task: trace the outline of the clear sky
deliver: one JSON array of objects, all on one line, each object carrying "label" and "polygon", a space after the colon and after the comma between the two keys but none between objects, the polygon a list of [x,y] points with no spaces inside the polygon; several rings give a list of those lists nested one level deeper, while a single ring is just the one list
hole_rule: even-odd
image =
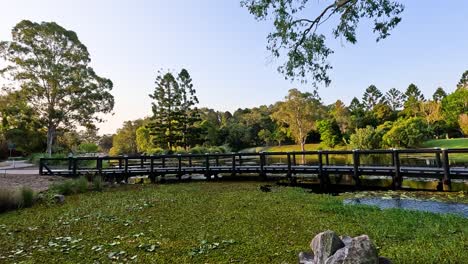
[{"label": "clear sky", "polygon": [[[201,106],[232,111],[236,109],[273,103],[284,98],[288,90],[293,87],[310,92],[312,87],[287,81],[275,70],[279,63],[272,60],[266,49],[266,36],[272,28],[271,21],[258,22],[240,5],[239,0],[126,0],[80,0],[28,0],[2,1],[0,12],[0,40],[11,40],[11,27],[24,18],[34,21],[54,21],[66,28],[75,31],[90,51],[93,67],[99,75],[109,78],[114,82],[113,94],[116,102],[114,114],[106,117],[107,122],[99,125],[102,133],[112,133],[126,120],[140,118],[151,114],[151,101],[148,96],[154,89],[154,80],[158,69],[188,69],[193,78]],[[320,87],[319,93],[324,102],[328,104],[340,99],[348,103],[355,96],[360,98],[369,84],[374,84],[383,92],[393,87],[403,90],[413,81],[427,96],[431,96],[437,87],[441,86],[447,91],[452,92],[462,73],[468,69],[468,0],[443,1],[439,0],[415,1],[402,1],[406,7],[402,21],[389,38],[376,44],[372,30],[365,23],[360,26],[357,45],[345,43],[339,39],[329,38],[328,44],[336,50],[330,59],[334,67],[330,73],[333,83],[328,87]]]}]

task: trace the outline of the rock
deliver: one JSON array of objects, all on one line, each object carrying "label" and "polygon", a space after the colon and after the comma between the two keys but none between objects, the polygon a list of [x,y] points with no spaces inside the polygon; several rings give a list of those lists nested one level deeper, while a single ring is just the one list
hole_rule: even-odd
[{"label": "rock", "polygon": [[336,251],[334,255],[330,257],[323,263],[328,264],[379,264],[379,260],[377,252],[375,247],[367,235],[364,235],[353,238],[347,246]]},{"label": "rock", "polygon": [[351,243],[352,239],[352,237],[348,236],[340,236],[340,238],[344,244],[346,246],[344,247],[348,247]]},{"label": "rock", "polygon": [[300,252],[298,258],[299,256],[299,264],[315,264],[314,259],[314,255],[310,253],[302,252]]},{"label": "rock", "polygon": [[65,196],[64,195],[56,194],[53,198],[55,202],[60,204],[64,203],[65,199]]},{"label": "rock", "polygon": [[345,245],[337,235],[336,233],[328,229],[327,231],[317,234],[313,239],[310,245],[314,253],[314,259],[315,263],[320,264],[318,263],[323,263],[338,250],[344,247]]}]

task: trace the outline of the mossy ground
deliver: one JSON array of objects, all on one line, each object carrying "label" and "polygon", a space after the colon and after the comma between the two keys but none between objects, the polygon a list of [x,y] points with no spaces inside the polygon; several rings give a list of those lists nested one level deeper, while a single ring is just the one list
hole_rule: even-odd
[{"label": "mossy ground", "polygon": [[382,211],[374,207],[342,204],[342,198],[328,195],[311,193],[304,189],[291,187],[273,187],[271,192],[263,192],[258,189],[264,183],[252,182],[195,182],[191,183],[156,185],[136,185],[69,196],[64,205],[40,204],[31,208],[0,214],[0,262],[49,263],[105,263],[109,262],[168,263],[297,263],[297,253],[309,250],[309,242],[315,234],[330,228],[339,234],[354,236],[366,233],[375,241],[381,255],[389,257],[396,263],[460,263],[468,258],[468,219],[457,216],[405,211],[396,209]]}]

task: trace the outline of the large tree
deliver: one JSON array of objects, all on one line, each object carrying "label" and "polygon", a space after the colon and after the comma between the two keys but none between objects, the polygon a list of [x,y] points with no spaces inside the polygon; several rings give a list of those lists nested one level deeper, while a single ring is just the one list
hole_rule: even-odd
[{"label": "large tree", "polygon": [[318,98],[312,94],[307,92],[303,93],[296,89],[290,89],[284,101],[279,103],[277,111],[272,114],[272,118],[281,124],[286,124],[291,132],[291,136],[295,139],[296,143],[301,145],[301,150],[305,152],[305,145],[307,136],[312,130],[316,128],[316,121],[320,119],[323,116],[324,112],[323,106]]},{"label": "large tree", "polygon": [[176,78],[171,72],[159,73],[156,79],[156,87],[154,92],[150,97],[155,100],[152,105],[153,113],[152,121],[148,126],[154,141],[154,144],[170,150],[176,147],[182,147],[186,148],[198,141],[202,132],[201,128],[195,126],[195,123],[201,121],[199,111],[195,106],[198,102],[192,82],[192,80],[187,70],[182,69]]},{"label": "large tree", "polygon": [[80,41],[75,32],[68,30],[53,22],[35,23],[24,19],[12,29],[12,41],[0,41],[0,55],[6,62],[6,67],[0,71],[18,82],[21,90],[25,95],[29,104],[39,116],[47,131],[47,152],[51,154],[55,136],[58,128],[65,126],[69,128],[78,125],[86,126],[94,122],[99,122],[103,120],[96,114],[112,112],[114,100],[110,92],[113,85],[110,80],[97,75],[89,65],[91,60],[87,48]]},{"label": "large tree", "polygon": [[193,86],[191,77],[189,73],[186,69],[182,69],[177,78],[179,84],[179,88],[181,93],[181,102],[180,121],[182,129],[182,145],[186,150],[196,142],[197,142],[202,132],[195,124],[201,121],[200,115],[198,110],[196,106],[199,102],[196,95],[196,91]]},{"label": "large tree", "polygon": [[360,19],[373,19],[373,30],[377,35],[377,41],[385,38],[390,35],[390,31],[401,21],[400,15],[404,8],[402,4],[391,0],[340,0],[324,3],[306,0],[242,0],[241,5],[246,7],[257,20],[273,20],[274,30],[267,37],[268,43],[267,48],[275,58],[286,54],[287,59],[278,69],[286,78],[306,80],[310,80],[313,84],[320,83],[330,84],[328,70],[332,68],[327,59],[333,52],[326,44],[326,34],[321,26],[332,17],[331,21],[338,21],[336,25],[331,32],[335,38],[343,39],[353,44],[357,41],[356,32]]},{"label": "large tree", "polygon": [[176,79],[170,71],[165,73],[159,72],[156,81],[156,87],[154,93],[150,96],[154,101],[152,104],[152,109],[153,113],[152,120],[148,126],[154,139],[154,144],[163,148],[171,150],[181,141],[181,126],[180,122],[182,95]]}]

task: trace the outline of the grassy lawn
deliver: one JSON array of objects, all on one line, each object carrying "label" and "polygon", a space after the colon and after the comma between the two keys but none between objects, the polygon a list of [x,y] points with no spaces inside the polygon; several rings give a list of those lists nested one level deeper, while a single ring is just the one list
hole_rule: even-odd
[{"label": "grassy lawn", "polygon": [[432,148],[436,147],[441,148],[468,148],[468,138],[457,138],[453,139],[445,139],[431,140],[427,141],[422,144],[422,147],[428,148]]},{"label": "grassy lawn", "polygon": [[[262,152],[260,151],[268,152],[286,152],[301,151],[301,149],[300,145],[282,145],[284,146],[279,146],[261,147],[257,147],[245,149],[244,148],[243,152]],[[318,150],[319,144],[306,144],[305,146],[305,150],[308,151],[313,151]]]},{"label": "grassy lawn", "polygon": [[351,236],[367,233],[375,242],[381,255],[389,257],[396,263],[459,263],[464,259],[468,259],[468,219],[451,215],[439,215],[428,213],[397,210],[382,210],[366,206],[343,205],[340,197],[313,194],[301,188],[285,187],[275,187],[268,193],[259,191],[260,182],[228,182],[216,183],[199,182],[178,184],[129,186],[67,197],[64,205],[39,205],[23,210],[0,214],[0,262],[49,263],[100,263],[113,261],[120,262],[157,263],[297,263],[297,253],[308,250],[310,241],[316,233],[329,229]]}]

